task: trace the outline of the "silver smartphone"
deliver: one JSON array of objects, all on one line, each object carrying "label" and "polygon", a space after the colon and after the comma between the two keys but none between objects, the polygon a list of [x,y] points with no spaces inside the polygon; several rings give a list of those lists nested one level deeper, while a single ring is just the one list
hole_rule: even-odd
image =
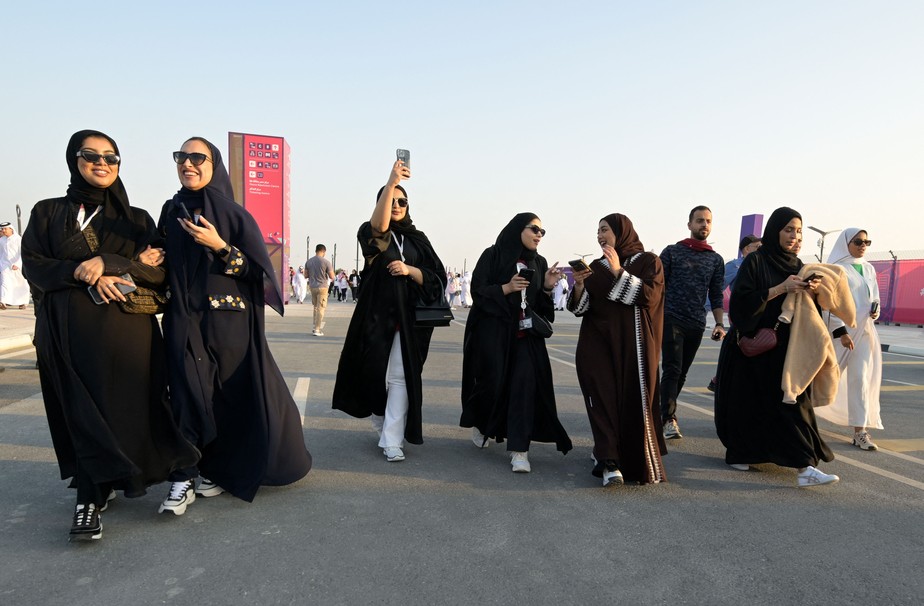
[{"label": "silver smartphone", "polygon": [[[117,289],[124,295],[133,292],[137,288],[130,274],[124,274],[119,277],[132,283],[130,284],[117,283]],[[101,297],[95,286],[92,285],[88,286],[88,291],[94,303],[98,305],[104,304],[105,302]]]},{"label": "silver smartphone", "polygon": [[410,154],[409,150],[399,148],[396,151],[396,155],[397,159],[403,162],[405,167],[410,168]]}]

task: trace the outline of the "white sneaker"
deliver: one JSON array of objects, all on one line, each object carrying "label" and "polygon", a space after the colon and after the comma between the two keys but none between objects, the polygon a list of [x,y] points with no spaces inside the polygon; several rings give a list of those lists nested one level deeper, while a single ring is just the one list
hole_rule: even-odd
[{"label": "white sneaker", "polygon": [[317,329],[316,329],[312,331],[313,336],[324,336],[324,334],[321,330]]},{"label": "white sneaker", "polygon": [[511,456],[511,461],[512,471],[516,473],[529,473],[531,470],[530,464],[528,460],[528,452],[513,452]]},{"label": "white sneaker", "polygon": [[805,470],[799,473],[797,479],[797,483],[798,487],[812,487],[839,482],[839,476],[831,474],[826,474],[817,469],[812,466],[808,466]]},{"label": "white sneaker", "polygon": [[195,501],[194,481],[192,480],[177,482],[172,482],[170,491],[167,497],[159,508],[158,513],[169,511],[179,516],[184,514],[188,505]]},{"label": "white sneaker", "polygon": [[215,483],[203,477],[200,477],[200,482],[195,491],[195,495],[207,498],[217,496],[226,491]]},{"label": "white sneaker", "polygon": [[382,450],[388,462],[397,462],[405,460],[405,456],[401,447],[387,447]]},{"label": "white sneaker", "polygon": [[746,464],[729,464],[729,467],[736,470],[743,471],[749,471],[750,469],[750,465]]},{"label": "white sneaker", "polygon": [[868,431],[864,431],[860,432],[855,432],[852,442],[852,445],[856,446],[863,450],[873,451],[878,450],[877,446],[871,439],[871,437]]},{"label": "white sneaker", "polygon": [[612,470],[608,470],[604,469],[602,482],[604,487],[616,486],[624,484],[624,477],[618,469]]},{"label": "white sneaker", "polygon": [[489,445],[489,443],[484,435],[479,431],[477,427],[472,427],[472,441],[474,445],[478,448],[487,448]]}]

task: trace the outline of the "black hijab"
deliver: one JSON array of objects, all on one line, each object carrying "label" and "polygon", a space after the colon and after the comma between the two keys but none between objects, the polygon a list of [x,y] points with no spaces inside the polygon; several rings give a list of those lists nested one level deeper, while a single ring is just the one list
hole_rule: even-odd
[{"label": "black hijab", "polygon": [[[539,216],[529,212],[516,214],[501,231],[495,241],[494,248],[493,262],[489,270],[489,277],[486,283],[501,284],[508,282],[515,271],[517,262],[522,259],[527,266],[537,270],[527,291],[528,298],[532,299],[540,288],[544,275],[540,275],[545,263],[539,264],[535,261],[540,257],[537,251],[527,249],[522,242],[522,234],[524,227]],[[520,293],[515,293],[518,299]]]},{"label": "black hijab", "polygon": [[616,239],[614,247],[620,259],[620,263],[623,265],[635,254],[644,251],[644,247],[639,238],[630,219],[622,214],[615,213],[607,216],[601,219],[607,223],[615,235]]},{"label": "black hijab", "polygon": [[754,254],[760,254],[770,266],[788,275],[797,274],[803,264],[794,253],[786,251],[780,246],[780,233],[791,220],[795,218],[802,220],[802,216],[796,210],[786,207],[782,207],[777,209],[772,213],[764,230],[762,240],[762,245]]},{"label": "black hijab", "polygon": [[[281,291],[260,230],[252,216],[242,207],[235,202],[230,177],[223,163],[221,154],[217,147],[205,138],[195,136],[186,141],[196,140],[202,142],[209,148],[213,166],[213,176],[205,187],[195,191],[182,187],[173,198],[173,209],[172,216],[182,216],[178,209],[181,201],[189,208],[202,208],[202,214],[230,244],[242,251],[250,263],[258,267],[263,274],[264,297],[266,304],[283,316],[284,310]],[[171,276],[177,272],[171,266]]]},{"label": "black hijab", "polygon": [[[120,153],[117,144],[112,138],[101,132],[94,130],[81,130],[71,136],[66,149],[66,160],[70,175],[70,181],[65,198],[76,205],[82,204],[94,208],[103,204],[103,214],[110,221],[115,220],[119,215],[130,218],[131,214],[128,195],[119,175],[108,188],[100,188],[90,185],[83,177],[79,170],[77,153],[82,147],[85,140],[89,137],[99,137],[108,140],[117,155]],[[119,169],[122,169],[120,160]]]}]

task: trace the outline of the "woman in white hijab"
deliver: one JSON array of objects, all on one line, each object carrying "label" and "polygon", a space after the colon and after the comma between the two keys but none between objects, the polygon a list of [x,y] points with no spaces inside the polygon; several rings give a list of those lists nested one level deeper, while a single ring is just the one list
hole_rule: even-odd
[{"label": "woman in white hijab", "polygon": [[880,417],[880,387],[882,375],[882,360],[880,340],[874,322],[879,316],[880,298],[875,269],[863,258],[871,242],[866,231],[858,228],[846,228],[840,234],[826,262],[840,265],[845,268],[856,307],[857,327],[851,330],[833,315],[826,313],[829,328],[832,332],[841,372],[841,378],[835,403],[829,406],[814,409],[817,416],[837,424],[855,427],[852,444],[863,450],[878,450],[868,431],[869,428],[883,429]]}]

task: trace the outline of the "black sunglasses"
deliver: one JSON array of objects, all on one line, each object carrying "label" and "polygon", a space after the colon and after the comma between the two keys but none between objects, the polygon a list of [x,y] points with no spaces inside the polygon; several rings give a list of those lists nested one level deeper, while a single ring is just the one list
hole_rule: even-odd
[{"label": "black sunglasses", "polygon": [[853,239],[852,242],[855,246],[859,246],[864,245],[868,247],[872,244],[872,241],[867,239],[867,240],[856,238],[858,239]]},{"label": "black sunglasses", "polygon": [[526,226],[525,225],[525,229],[530,229],[533,233],[542,237],[546,236],[546,230],[534,224],[530,224]]},{"label": "black sunglasses", "polygon": [[85,150],[79,150],[76,154],[77,157],[81,157],[86,161],[92,164],[99,162],[102,159],[106,165],[118,165],[120,162],[120,156],[115,154],[101,154]]},{"label": "black sunglasses", "polygon": [[194,166],[199,166],[205,162],[206,160],[211,161],[206,154],[196,152],[190,153],[179,151],[175,151],[173,154],[173,158],[177,165],[181,165],[185,163],[187,159]]},{"label": "black sunglasses", "polygon": [[393,204],[396,203],[402,208],[407,207],[408,203],[408,199],[406,198],[393,198]]}]

